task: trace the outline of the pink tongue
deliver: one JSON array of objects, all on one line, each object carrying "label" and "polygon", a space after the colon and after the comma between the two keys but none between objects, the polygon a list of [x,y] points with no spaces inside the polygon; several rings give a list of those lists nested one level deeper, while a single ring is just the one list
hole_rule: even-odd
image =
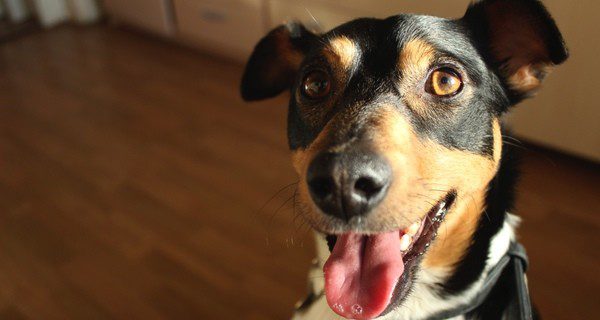
[{"label": "pink tongue", "polygon": [[400,250],[400,242],[399,231],[369,236],[351,233],[338,236],[335,246],[329,258],[324,266],[326,299],[330,307],[341,316],[351,319],[371,319],[380,315],[389,304],[396,284],[404,270],[404,266]]}]

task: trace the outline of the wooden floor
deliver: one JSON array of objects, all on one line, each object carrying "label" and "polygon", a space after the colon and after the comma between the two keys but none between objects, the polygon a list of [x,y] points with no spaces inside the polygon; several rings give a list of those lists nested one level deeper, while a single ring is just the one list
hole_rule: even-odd
[{"label": "wooden floor", "polygon": [[[62,27],[49,32],[33,34],[0,44],[0,319],[287,319],[295,301],[304,293],[305,273],[313,252],[309,229],[295,218],[289,201],[295,179],[286,147],[284,99],[247,106],[237,95],[241,67],[138,33],[102,27],[86,28]],[[535,301],[547,319],[591,319],[598,314],[600,206],[599,167],[541,151],[529,151],[525,159],[518,213],[525,217],[521,235],[532,259],[530,281]]]}]

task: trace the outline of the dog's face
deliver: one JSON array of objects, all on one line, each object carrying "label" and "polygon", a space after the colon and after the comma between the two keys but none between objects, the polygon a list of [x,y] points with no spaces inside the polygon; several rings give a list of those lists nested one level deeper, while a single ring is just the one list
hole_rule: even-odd
[{"label": "dog's face", "polygon": [[551,66],[565,60],[567,55],[559,32],[544,8],[536,1],[498,0],[481,2],[469,8],[464,18],[457,20],[403,14],[385,19],[361,19],[350,22],[322,35],[315,35],[296,23],[276,28],[259,43],[248,64],[242,83],[242,95],[248,100],[263,99],[290,88],[288,136],[295,169],[299,175],[298,206],[309,223],[321,233],[338,235],[337,242],[325,267],[327,300],[336,312],[347,317],[363,319],[379,316],[397,305],[409,293],[415,268],[450,268],[460,260],[468,246],[483,210],[486,188],[498,169],[502,145],[499,117],[508,108],[535,90]]}]

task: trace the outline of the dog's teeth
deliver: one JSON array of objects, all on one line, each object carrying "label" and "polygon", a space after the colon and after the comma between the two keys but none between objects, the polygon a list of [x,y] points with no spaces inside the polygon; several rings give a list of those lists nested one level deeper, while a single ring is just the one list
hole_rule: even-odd
[{"label": "dog's teeth", "polygon": [[401,251],[405,251],[408,249],[412,242],[412,236],[408,234],[405,234],[401,237],[400,242],[400,249]]},{"label": "dog's teeth", "polygon": [[405,234],[408,234],[412,236],[415,236],[419,230],[421,224],[419,220],[411,225],[405,230]]}]

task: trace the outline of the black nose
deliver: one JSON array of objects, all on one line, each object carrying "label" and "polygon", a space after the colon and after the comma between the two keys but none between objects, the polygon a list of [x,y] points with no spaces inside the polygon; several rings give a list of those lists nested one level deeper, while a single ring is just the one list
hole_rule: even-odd
[{"label": "black nose", "polygon": [[309,166],[307,174],[307,181],[312,199],[324,213],[348,220],[355,216],[365,215],[384,198],[391,180],[391,168],[383,158],[372,152],[355,152],[351,153],[324,153],[317,156]]}]

